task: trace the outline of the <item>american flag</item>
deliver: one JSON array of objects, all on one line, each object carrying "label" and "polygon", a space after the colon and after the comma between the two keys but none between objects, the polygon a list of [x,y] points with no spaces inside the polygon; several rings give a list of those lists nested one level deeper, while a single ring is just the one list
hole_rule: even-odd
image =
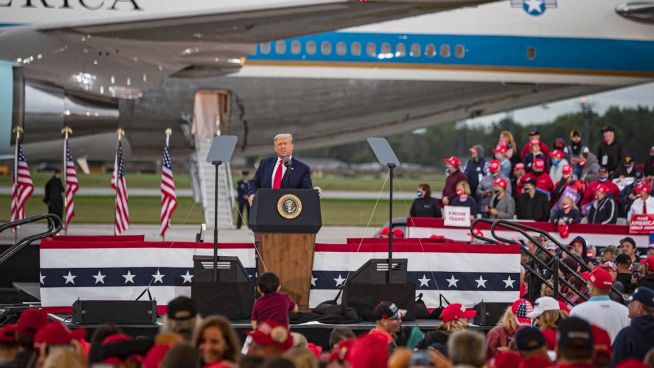
[{"label": "american flag", "polygon": [[165,234],[170,225],[170,219],[177,206],[175,185],[168,146],[168,143],[164,144],[161,184],[161,224],[160,233],[162,237],[166,235]]},{"label": "american flag", "polygon": [[115,218],[114,235],[119,235],[128,229],[129,220],[128,201],[128,195],[125,177],[122,143],[119,140],[115,161],[114,171],[112,177],[111,184],[112,188],[116,190],[115,209]]},{"label": "american flag", "polygon": [[65,197],[65,207],[66,211],[64,215],[65,219],[64,218],[65,227],[67,228],[75,214],[74,205],[74,196],[79,188],[79,184],[75,166],[72,157],[69,144],[67,139],[65,139],[65,180],[66,184]]},{"label": "american flag", "polygon": [[24,219],[24,206],[28,198],[32,195],[34,188],[29,169],[23,150],[22,145],[17,140],[16,145],[15,162],[12,181],[11,206],[11,213],[10,217],[11,221],[15,221]]}]

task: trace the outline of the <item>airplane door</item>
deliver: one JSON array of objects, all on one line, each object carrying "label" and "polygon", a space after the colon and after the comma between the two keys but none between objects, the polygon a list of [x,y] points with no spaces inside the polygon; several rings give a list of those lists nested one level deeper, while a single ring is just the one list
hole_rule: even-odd
[{"label": "airplane door", "polygon": [[215,136],[228,131],[230,107],[230,96],[228,92],[224,91],[199,91],[195,94],[192,132],[196,142],[210,140]]}]

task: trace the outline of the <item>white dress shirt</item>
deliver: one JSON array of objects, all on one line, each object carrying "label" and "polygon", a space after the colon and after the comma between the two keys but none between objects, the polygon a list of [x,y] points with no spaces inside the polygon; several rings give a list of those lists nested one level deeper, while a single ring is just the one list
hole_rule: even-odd
[{"label": "white dress shirt", "polygon": [[[627,219],[628,223],[631,219],[632,215],[637,214],[643,214],[643,202],[642,198],[637,198],[632,204],[628,213]],[[647,214],[654,214],[654,198],[651,196],[649,196],[646,202]]]},{"label": "white dress shirt", "polygon": [[[275,175],[279,167],[279,163],[282,162],[282,167],[281,165],[282,171],[282,175],[281,177],[283,178],[286,172],[287,168],[284,164],[283,166],[283,159],[279,157],[278,157],[273,170],[271,180],[271,182],[274,186],[274,181]],[[289,159],[292,159],[292,156],[290,156]]]}]

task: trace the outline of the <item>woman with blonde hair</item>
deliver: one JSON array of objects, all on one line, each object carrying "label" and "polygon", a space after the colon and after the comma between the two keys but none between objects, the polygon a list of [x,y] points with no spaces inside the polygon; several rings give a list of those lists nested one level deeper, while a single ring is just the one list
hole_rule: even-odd
[{"label": "woman with blonde hair", "polygon": [[465,181],[461,181],[456,184],[456,197],[452,201],[451,206],[464,207],[470,208],[470,212],[471,220],[475,218],[477,214],[477,204],[474,198],[470,195],[471,191],[469,184]]},{"label": "woman with blonde hair", "polygon": [[203,366],[220,367],[229,367],[238,364],[240,357],[240,345],[239,340],[234,330],[227,319],[221,316],[213,316],[204,320],[197,329],[193,340],[195,348],[198,350]]},{"label": "woman with blonde hair", "polygon": [[493,357],[500,351],[508,349],[509,344],[515,333],[521,326],[530,326],[532,319],[527,317],[528,313],[533,312],[533,306],[527,299],[517,299],[509,306],[496,326],[487,333],[487,355],[489,359]]},{"label": "woman with blonde hair", "polygon": [[519,162],[519,158],[518,147],[516,142],[511,132],[506,130],[500,132],[499,140],[497,145],[499,146],[503,145],[507,147],[507,151],[506,155],[512,163]]},{"label": "woman with blonde hair", "polygon": [[556,336],[558,328],[558,323],[562,320],[568,317],[568,313],[561,309],[561,304],[555,299],[551,297],[545,296],[537,299],[536,298],[534,311],[528,314],[529,317],[536,320],[539,328],[545,337],[547,348],[549,350],[554,350],[556,343]]}]

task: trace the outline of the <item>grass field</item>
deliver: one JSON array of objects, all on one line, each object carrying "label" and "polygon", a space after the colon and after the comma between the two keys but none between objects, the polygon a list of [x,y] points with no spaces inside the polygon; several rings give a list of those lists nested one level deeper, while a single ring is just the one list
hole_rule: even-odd
[{"label": "grass field", "polygon": [[[375,200],[322,200],[321,205],[323,225],[328,226],[366,226],[372,213],[371,225],[378,226],[384,223],[388,217],[388,201],[380,201],[377,208],[374,212]],[[114,201],[112,197],[102,197],[84,196],[75,198],[76,216],[73,223],[113,223]],[[130,223],[137,224],[158,224],[160,212],[160,199],[156,197],[129,197]],[[172,218],[172,224],[198,224],[203,222],[203,214],[202,207],[194,203],[191,198],[179,198],[178,207]],[[47,212],[47,208],[40,196],[33,196],[26,203],[26,217]],[[0,223],[8,222],[10,211],[10,197],[6,195],[0,195]],[[394,216],[401,216],[408,213],[411,201],[396,200],[394,204]]]},{"label": "grass field", "polygon": [[[314,184],[326,190],[351,191],[378,191],[382,188],[386,175],[363,175],[355,177],[345,177],[331,174],[320,177],[314,175],[313,180]],[[414,191],[418,184],[425,182],[429,183],[433,188],[442,188],[445,177],[434,174],[403,178],[397,178],[394,182],[395,191]],[[128,188],[159,188],[161,178],[159,174],[133,174],[127,173],[127,180]],[[102,187],[109,188],[110,184],[111,174],[105,173],[101,174],[96,173],[88,175],[79,174],[80,187]],[[53,174],[46,172],[39,173],[32,172],[33,182],[37,188],[42,188]],[[186,174],[175,174],[175,183],[177,188],[191,188],[190,176]],[[0,176],[0,186],[11,187],[11,176]],[[235,183],[241,178],[235,172],[233,178]],[[385,187],[388,188],[388,182]]]}]

